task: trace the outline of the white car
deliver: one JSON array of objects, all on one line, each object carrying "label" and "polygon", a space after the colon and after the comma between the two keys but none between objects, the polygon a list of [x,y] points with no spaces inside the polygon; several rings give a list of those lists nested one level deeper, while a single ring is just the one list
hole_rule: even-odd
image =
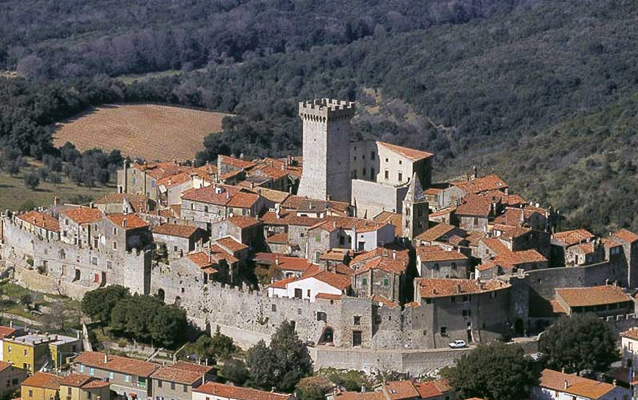
[{"label": "white car", "polygon": [[465,341],[463,340],[455,340],[449,343],[449,347],[455,349],[468,347]]}]

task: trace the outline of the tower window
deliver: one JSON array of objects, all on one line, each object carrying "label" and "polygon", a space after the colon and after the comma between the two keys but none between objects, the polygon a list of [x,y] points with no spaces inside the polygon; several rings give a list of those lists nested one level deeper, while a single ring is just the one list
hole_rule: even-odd
[{"label": "tower window", "polygon": [[374,151],[372,151],[371,154],[371,159],[373,159],[374,160],[376,155]]},{"label": "tower window", "polygon": [[398,181],[401,182],[403,178],[402,172],[399,172],[398,175]]},{"label": "tower window", "polygon": [[384,174],[385,180],[388,180],[389,178],[389,171],[387,170],[385,170]]},{"label": "tower window", "polygon": [[365,179],[366,175],[366,168],[363,168],[362,171],[362,175]]}]

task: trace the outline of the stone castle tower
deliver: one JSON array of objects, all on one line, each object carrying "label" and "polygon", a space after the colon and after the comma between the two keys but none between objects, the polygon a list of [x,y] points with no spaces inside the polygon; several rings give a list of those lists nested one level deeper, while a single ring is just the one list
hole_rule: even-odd
[{"label": "stone castle tower", "polygon": [[408,190],[402,204],[402,224],[403,222],[402,236],[411,240],[416,236],[428,229],[429,217],[429,205],[425,198],[420,180],[415,172],[409,184]]},{"label": "stone castle tower", "polygon": [[325,99],[303,102],[299,104],[299,115],[303,122],[303,171],[298,191],[298,195],[316,199],[350,202],[351,198],[350,153],[350,123],[355,113],[355,103],[335,100]]}]

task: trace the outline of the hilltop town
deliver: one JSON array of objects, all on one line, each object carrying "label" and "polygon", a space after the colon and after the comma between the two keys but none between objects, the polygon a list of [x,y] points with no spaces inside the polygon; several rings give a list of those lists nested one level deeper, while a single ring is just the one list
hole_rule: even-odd
[{"label": "hilltop town", "polygon": [[[299,103],[298,114],[302,121],[303,154],[279,158],[248,159],[241,154],[217,156],[217,163],[125,161],[117,173],[117,191],[85,205],[59,203],[23,212],[8,211],[2,214],[0,253],[6,277],[31,290],[80,300],[89,292],[119,284],[137,295],[149,295],[184,309],[191,325],[211,334],[218,330],[244,349],[271,338],[284,323],[291,323],[298,338],[307,345],[316,370],[327,368],[373,372],[389,369],[415,378],[447,366],[476,346],[500,341],[520,343],[530,355],[538,352],[539,335],[561,318],[593,313],[624,340],[638,340],[631,328],[637,325],[634,294],[638,284],[638,234],[622,228],[601,238],[584,229],[562,230],[566,217],[539,199],[525,199],[498,176],[474,168],[462,179],[446,182],[433,181],[434,154],[380,141],[356,140],[350,129],[357,104],[340,100],[322,99]],[[212,367],[180,362],[167,366],[82,350],[82,340],[13,330],[5,334],[3,362],[11,361],[10,369],[29,364],[27,371],[20,370],[23,400],[40,400],[80,388],[81,396],[109,398],[109,388],[125,396],[201,400],[213,398],[287,400],[292,396],[213,383]],[[331,400],[356,400],[456,398],[447,381],[388,380],[370,392],[334,391]],[[37,371],[36,362],[13,361],[11,343],[39,345],[73,347],[72,375],[62,376]],[[598,399],[572,388],[596,386],[605,398],[622,398],[630,392],[624,387],[545,369],[535,393],[537,399],[553,392]],[[171,382],[183,385],[183,393],[171,393],[161,382]],[[623,368],[632,366],[633,353],[623,355]],[[33,396],[33,390],[41,390],[44,397]],[[139,381],[130,386],[131,375]]]}]

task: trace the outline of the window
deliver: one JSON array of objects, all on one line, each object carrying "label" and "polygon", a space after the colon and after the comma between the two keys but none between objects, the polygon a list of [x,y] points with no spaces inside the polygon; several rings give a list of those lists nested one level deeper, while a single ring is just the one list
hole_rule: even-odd
[{"label": "window", "polygon": [[366,167],[362,168],[362,177],[365,178],[366,176],[366,168],[364,168]]},{"label": "window", "polygon": [[116,250],[117,248],[117,242],[113,242],[113,250]]},{"label": "window", "polygon": [[479,225],[479,219],[478,217],[474,217],[473,222],[473,224],[475,227]]},{"label": "window", "polygon": [[276,304],[272,304],[271,306],[271,310],[272,312],[276,312],[277,311],[277,307]]},{"label": "window", "polygon": [[92,399],[92,394],[91,392],[87,392],[87,399],[90,400]]},{"label": "window", "polygon": [[96,257],[92,257],[91,260],[91,264],[96,265],[98,264],[98,258]]},{"label": "window", "polygon": [[471,315],[471,310],[462,310],[462,316],[465,317],[470,317]]},{"label": "window", "polygon": [[112,263],[109,259],[107,262],[107,269],[112,269]]},{"label": "window", "polygon": [[402,172],[399,172],[398,175],[398,181],[401,182],[403,177]]},{"label": "window", "polygon": [[355,331],[351,332],[353,333],[352,337],[354,347],[361,346],[362,344],[362,332],[360,331]]},{"label": "window", "polygon": [[388,278],[384,278],[383,282],[384,286],[387,286],[385,287],[389,286],[389,280]]},{"label": "window", "polygon": [[375,155],[375,151],[372,151],[371,154],[371,159],[375,159],[376,153]]},{"label": "window", "polygon": [[436,263],[433,265],[433,269],[436,271],[439,271],[440,268],[438,263]]},{"label": "window", "polygon": [[23,351],[24,356],[28,356],[28,351],[29,350],[25,349]]},{"label": "window", "polygon": [[456,263],[454,262],[451,263],[451,267],[454,271],[456,268]]},{"label": "window", "polygon": [[131,380],[131,376],[129,375],[125,375],[124,379],[126,383],[127,382],[130,382]]},{"label": "window", "polygon": [[114,374],[113,372],[109,372],[109,380],[113,380],[114,378]]},{"label": "window", "polygon": [[389,178],[389,171],[387,170],[385,170],[384,175],[385,180],[388,180]]},{"label": "window", "polygon": [[295,288],[294,291],[294,297],[298,299],[301,299],[302,297],[302,289],[298,288]]},{"label": "window", "polygon": [[67,394],[70,395],[71,395],[72,391],[71,387],[68,387],[67,390]]},{"label": "window", "polygon": [[[85,368],[85,366],[81,364],[79,367],[80,374],[81,373],[83,373]],[[10,353],[10,349],[9,347],[9,351]]]},{"label": "window", "polygon": [[311,297],[311,289],[307,289],[307,297]]},{"label": "window", "polygon": [[183,387],[183,392],[187,393],[188,391],[188,386],[184,384]]},{"label": "window", "polygon": [[175,383],[173,382],[171,382],[171,390],[174,390],[175,388]]},{"label": "window", "polygon": [[451,303],[456,303],[456,299],[453,295],[451,298]]},{"label": "window", "polygon": [[372,166],[371,168],[371,173],[370,171],[371,178],[374,178],[375,174],[375,170]]},{"label": "window", "polygon": [[399,160],[399,165],[402,165],[402,160]]},{"label": "window", "polygon": [[160,380],[157,381],[158,388],[162,388],[162,383],[164,383]]},{"label": "window", "polygon": [[359,316],[354,316],[354,322],[353,320],[354,325],[360,325],[361,319],[361,317]]},{"label": "window", "polygon": [[28,395],[29,397],[33,397],[33,392],[30,388],[28,391]]},{"label": "window", "polygon": [[362,286],[366,286],[367,284],[367,278],[363,277],[362,276],[361,282]]},{"label": "window", "polygon": [[321,242],[321,236],[322,235],[318,234],[316,235],[315,236],[315,241],[317,242]]},{"label": "window", "polygon": [[113,235],[117,235],[117,228],[113,228]]},{"label": "window", "polygon": [[426,304],[430,304],[432,303],[432,299],[430,298],[426,298]]},{"label": "window", "polygon": [[317,312],[317,321],[322,321],[327,322],[327,314],[324,312]]},{"label": "window", "polygon": [[440,335],[443,336],[447,336],[447,328],[445,326],[441,326],[440,329]]},{"label": "window", "polygon": [[92,375],[90,376],[94,375],[94,368],[91,367],[89,370],[89,375]]},{"label": "window", "polygon": [[13,379],[12,381],[12,385],[17,385],[19,384],[19,380],[17,379]]},{"label": "window", "polygon": [[204,211],[206,212],[210,211],[209,210],[208,206],[204,206]]}]

